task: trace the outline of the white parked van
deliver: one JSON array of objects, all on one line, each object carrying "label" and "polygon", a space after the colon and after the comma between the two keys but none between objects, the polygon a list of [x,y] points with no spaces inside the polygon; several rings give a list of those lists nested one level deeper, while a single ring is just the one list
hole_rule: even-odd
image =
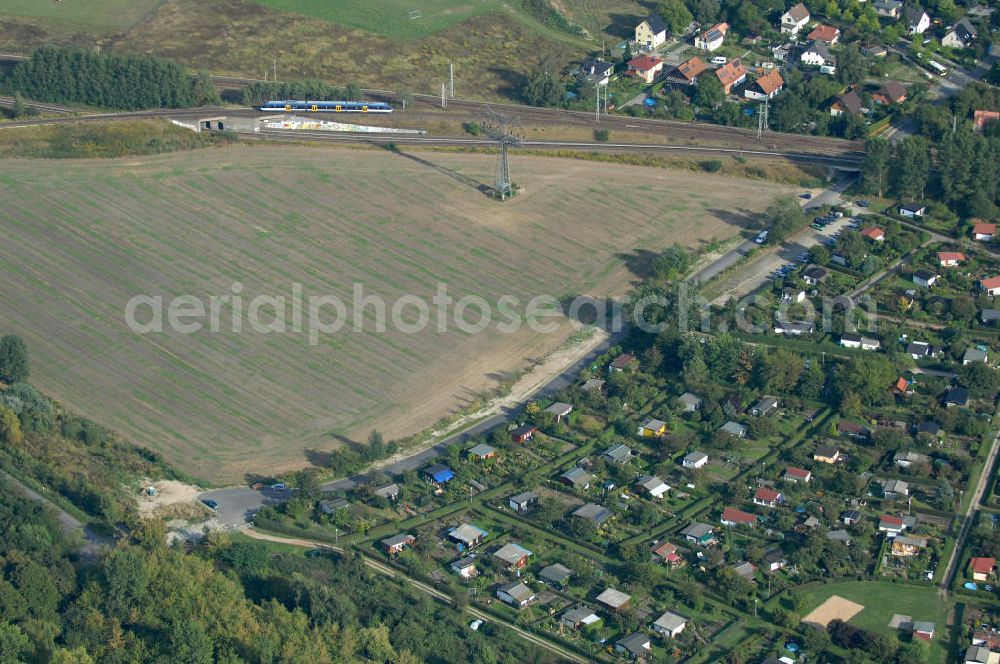
[{"label": "white parked van", "polygon": [[724,56],[716,56],[711,59],[711,63],[717,65],[725,65],[727,62],[727,58]]}]

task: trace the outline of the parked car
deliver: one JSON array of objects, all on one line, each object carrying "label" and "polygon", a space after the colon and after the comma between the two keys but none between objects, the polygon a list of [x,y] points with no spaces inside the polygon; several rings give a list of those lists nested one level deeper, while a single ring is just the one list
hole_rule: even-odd
[{"label": "parked car", "polygon": [[870,204],[869,200],[865,199],[861,199],[855,202],[858,207],[864,208],[868,208]]},{"label": "parked car", "polygon": [[273,491],[285,491],[287,488],[285,484],[283,483],[276,483],[270,486]]},{"label": "parked car", "polygon": [[219,506],[217,502],[213,500],[209,499],[205,499],[200,501],[206,506],[213,510],[217,510]]},{"label": "parked car", "polygon": [[812,194],[808,192],[803,192],[805,193],[800,194],[800,198],[804,199],[805,200],[809,200],[812,198]]}]

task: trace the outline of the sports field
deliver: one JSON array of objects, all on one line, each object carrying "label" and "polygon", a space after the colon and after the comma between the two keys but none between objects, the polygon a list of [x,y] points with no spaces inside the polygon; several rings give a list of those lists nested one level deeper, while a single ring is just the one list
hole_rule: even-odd
[{"label": "sports field", "polygon": [[245,315],[241,334],[223,321],[220,332],[135,334],[124,323],[125,306],[135,295],[208,297],[231,294],[234,281],[242,283],[244,302],[257,295],[292,296],[293,283],[301,283],[304,295],[335,295],[351,302],[354,281],[391,304],[406,293],[429,299],[442,281],[456,298],[473,293],[493,302],[506,293],[526,300],[535,295],[621,294],[652,253],[674,241],[693,247],[737,233],[741,211],[762,210],[783,186],[696,173],[514,155],[512,166],[526,193],[502,205],[475,188],[493,178],[493,156],[422,152],[409,157],[389,152],[292,147],[237,146],[197,152],[108,161],[0,161],[0,185],[6,205],[0,220],[0,254],[7,280],[0,292],[4,331],[24,334],[34,355],[34,381],[60,401],[124,433],[131,441],[154,448],[197,477],[223,481],[239,480],[244,472],[295,467],[306,462],[306,450],[329,450],[345,440],[363,440],[374,427],[393,437],[417,432],[497,386],[500,380],[560,345],[570,328],[549,336],[523,329],[514,334],[423,331],[419,334],[346,330],[311,346],[306,333],[266,334],[249,329]]},{"label": "sports field", "polygon": [[[864,629],[896,638],[900,630],[888,627],[895,614],[905,614],[915,621],[928,621],[936,623],[936,633],[931,650],[933,661],[941,662],[945,661],[949,639],[946,623],[953,603],[944,601],[938,596],[937,588],[928,584],[919,586],[873,581],[849,581],[824,584],[812,584],[792,590],[804,601],[804,620],[817,609],[827,609],[830,614],[839,611],[846,615],[857,607],[850,607],[851,603],[862,605],[862,609],[851,617],[848,622]],[[814,615],[813,620],[832,619],[838,615]],[[832,598],[839,598],[845,601],[826,603]]]}]

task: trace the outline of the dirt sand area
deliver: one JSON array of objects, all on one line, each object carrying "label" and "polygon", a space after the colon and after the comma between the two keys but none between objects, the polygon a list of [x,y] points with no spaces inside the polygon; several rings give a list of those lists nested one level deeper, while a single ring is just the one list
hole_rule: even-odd
[{"label": "dirt sand area", "polygon": [[[147,515],[151,516],[189,507],[197,510],[197,496],[204,490],[196,486],[173,480],[162,480],[158,481],[142,483],[142,491],[138,500],[138,508],[141,515]],[[148,486],[155,489],[156,493],[151,496],[145,490]]]},{"label": "dirt sand area", "polygon": [[825,628],[831,621],[838,619],[846,622],[863,610],[865,606],[835,595],[829,598],[803,618],[802,622],[818,625]]}]

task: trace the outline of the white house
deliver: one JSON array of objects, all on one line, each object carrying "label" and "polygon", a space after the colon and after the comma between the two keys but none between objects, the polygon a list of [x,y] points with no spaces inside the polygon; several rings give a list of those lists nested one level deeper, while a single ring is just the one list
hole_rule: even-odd
[{"label": "white house", "polygon": [[1000,295],[1000,277],[988,277],[980,280],[980,287],[987,295],[992,296]]},{"label": "white house", "polygon": [[652,629],[665,637],[674,638],[682,632],[688,622],[688,620],[676,614],[667,611],[656,620],[652,625]]},{"label": "white house", "polygon": [[591,58],[586,58],[581,65],[581,71],[588,79],[591,83],[601,85],[608,85],[614,70],[614,64],[597,59]]},{"label": "white house", "polygon": [[852,333],[843,333],[840,338],[840,345],[849,348],[859,348],[863,350],[877,350],[880,346],[880,341],[876,339],[865,337]]},{"label": "white house", "polygon": [[723,22],[712,27],[695,37],[695,47],[708,52],[714,51],[721,47],[729,27],[728,23]]},{"label": "white house", "polygon": [[925,215],[927,210],[926,206],[919,203],[907,203],[899,206],[899,214],[904,217],[910,218],[917,217],[921,217]]},{"label": "white house", "polygon": [[781,33],[795,35],[810,21],[810,14],[807,8],[801,2],[792,7],[781,16]]},{"label": "white house", "polygon": [[903,17],[907,25],[910,36],[921,35],[929,28],[931,23],[930,18],[924,10],[911,7],[906,7],[903,12]]},{"label": "white house", "polygon": [[941,41],[942,45],[954,48],[969,48],[977,35],[976,28],[969,22],[967,18],[963,18],[954,25],[945,35]]},{"label": "white house", "polygon": [[784,81],[778,69],[774,69],[759,77],[749,86],[744,91],[745,98],[761,101],[765,99],[772,99],[782,91],[784,85]]},{"label": "white house", "polygon": [[686,468],[693,469],[701,468],[706,465],[709,459],[708,455],[700,451],[696,451],[690,453],[683,458],[682,462],[682,466]]},{"label": "white house", "polygon": [[666,41],[667,33],[667,26],[664,20],[658,14],[653,13],[635,28],[635,40],[638,45],[652,49],[658,47]]},{"label": "white house", "polygon": [[814,40],[807,47],[800,56],[800,62],[805,65],[817,67],[835,65],[836,61],[835,57],[830,53],[828,45],[825,42]]},{"label": "white house", "polygon": [[996,224],[990,223],[980,222],[973,225],[973,239],[977,241],[991,242],[996,232]]},{"label": "white house", "polygon": [[916,284],[928,288],[932,287],[936,282],[939,276],[930,270],[922,269],[918,269],[912,273],[912,281]]}]

